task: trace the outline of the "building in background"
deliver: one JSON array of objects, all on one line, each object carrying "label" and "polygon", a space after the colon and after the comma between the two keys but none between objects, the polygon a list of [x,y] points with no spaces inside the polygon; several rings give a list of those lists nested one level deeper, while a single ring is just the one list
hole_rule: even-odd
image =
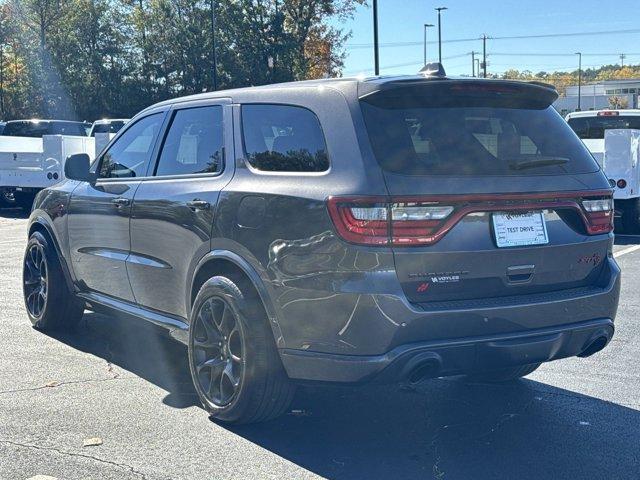
[{"label": "building in background", "polygon": [[[640,93],[640,79],[629,79],[625,80],[614,80],[583,84],[581,90],[581,110],[595,110],[611,108],[616,101],[627,105],[623,108],[639,108],[638,97]],[[578,110],[578,85],[573,86],[568,86],[565,91],[565,96],[561,97],[554,103],[554,107],[563,115]]]}]

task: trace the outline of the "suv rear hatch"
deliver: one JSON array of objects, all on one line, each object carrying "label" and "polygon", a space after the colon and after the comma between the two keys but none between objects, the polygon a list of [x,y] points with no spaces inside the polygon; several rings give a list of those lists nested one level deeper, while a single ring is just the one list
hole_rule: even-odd
[{"label": "suv rear hatch", "polygon": [[333,200],[333,211],[338,212],[351,208],[347,221],[373,222],[378,231],[364,228],[365,234],[378,233],[393,249],[397,274],[405,294],[410,301],[434,308],[445,302],[476,300],[486,303],[509,297],[596,287],[604,281],[602,271],[611,245],[612,201],[608,182],[583,144],[550,105],[557,97],[555,90],[542,85],[517,82],[437,79],[422,79],[414,81],[382,82],[377,85],[365,85],[361,94],[361,106],[373,154],[384,171],[389,197],[374,199],[352,199],[353,203]]}]

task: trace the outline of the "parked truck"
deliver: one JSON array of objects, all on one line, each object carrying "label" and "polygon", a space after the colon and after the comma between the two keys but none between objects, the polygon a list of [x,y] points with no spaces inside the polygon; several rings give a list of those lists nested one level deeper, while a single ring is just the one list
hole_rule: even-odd
[{"label": "parked truck", "polygon": [[569,114],[566,118],[569,124],[602,167],[609,180],[610,185],[614,190],[615,214],[620,221],[626,233],[640,233],[640,167],[638,163],[640,156],[640,109],[627,110],[607,110],[576,112]]},{"label": "parked truck", "polygon": [[64,177],[64,160],[70,155],[76,153],[89,153],[91,157],[95,155],[95,139],[90,137],[55,135],[46,135],[40,138],[0,136],[0,191],[4,205],[14,205],[29,210],[37,191],[61,181]]}]

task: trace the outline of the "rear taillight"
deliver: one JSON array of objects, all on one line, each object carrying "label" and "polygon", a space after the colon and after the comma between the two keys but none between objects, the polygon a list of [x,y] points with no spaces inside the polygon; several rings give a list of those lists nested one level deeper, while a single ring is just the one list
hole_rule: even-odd
[{"label": "rear taillight", "polygon": [[339,234],[343,239],[353,243],[371,245],[410,245],[429,244],[434,242],[434,235],[454,210],[453,206],[441,205],[434,202],[394,202],[384,197],[360,198],[349,198],[331,197],[328,202],[329,212]]},{"label": "rear taillight", "polygon": [[385,198],[372,197],[368,198],[340,198],[332,197],[328,201],[330,215],[339,235],[345,240],[352,243],[371,245],[389,245],[389,225],[388,220],[389,208]]},{"label": "rear taillight", "polygon": [[474,212],[565,210],[577,211],[583,219],[587,233],[593,235],[611,232],[613,228],[613,199],[609,190],[604,191],[541,193],[491,194],[467,195],[440,195],[424,197],[330,197],[327,202],[329,213],[339,236],[348,242],[365,245],[409,246],[434,244],[439,240],[465,216]]},{"label": "rear taillight", "polygon": [[614,206],[613,198],[609,197],[597,199],[588,199],[582,200],[582,205],[585,212],[585,217],[587,221],[587,232],[592,235],[604,233],[607,233],[613,230]]}]

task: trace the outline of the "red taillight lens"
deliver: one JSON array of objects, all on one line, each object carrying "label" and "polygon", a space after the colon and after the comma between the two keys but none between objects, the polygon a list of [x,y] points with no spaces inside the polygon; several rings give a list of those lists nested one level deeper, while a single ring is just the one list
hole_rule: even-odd
[{"label": "red taillight lens", "polygon": [[423,197],[330,197],[327,202],[329,213],[339,236],[348,242],[365,245],[390,246],[403,246],[432,245],[438,241],[466,215],[475,212],[526,211],[549,209],[569,209],[579,213],[584,222],[588,235],[594,235],[607,233],[613,230],[613,199],[610,189],[606,191],[496,194],[460,195],[438,195]]},{"label": "red taillight lens", "polygon": [[434,235],[443,222],[455,209],[451,206],[444,206],[434,202],[392,202],[390,198],[383,197],[345,198],[333,197],[328,200],[329,212],[339,235],[344,239],[352,243],[371,245],[413,245],[434,243]]},{"label": "red taillight lens", "polygon": [[333,197],[328,200],[328,206],[330,215],[339,235],[345,240],[352,243],[368,245],[385,245],[389,244],[388,204],[385,198],[339,198]]},{"label": "red taillight lens", "polygon": [[605,197],[607,198],[595,199],[586,199],[581,202],[586,215],[588,233],[592,235],[607,233],[613,230],[614,208],[613,197]]},{"label": "red taillight lens", "polygon": [[627,184],[626,180],[622,179],[619,179],[616,184],[618,188],[622,189],[626,188]]}]

